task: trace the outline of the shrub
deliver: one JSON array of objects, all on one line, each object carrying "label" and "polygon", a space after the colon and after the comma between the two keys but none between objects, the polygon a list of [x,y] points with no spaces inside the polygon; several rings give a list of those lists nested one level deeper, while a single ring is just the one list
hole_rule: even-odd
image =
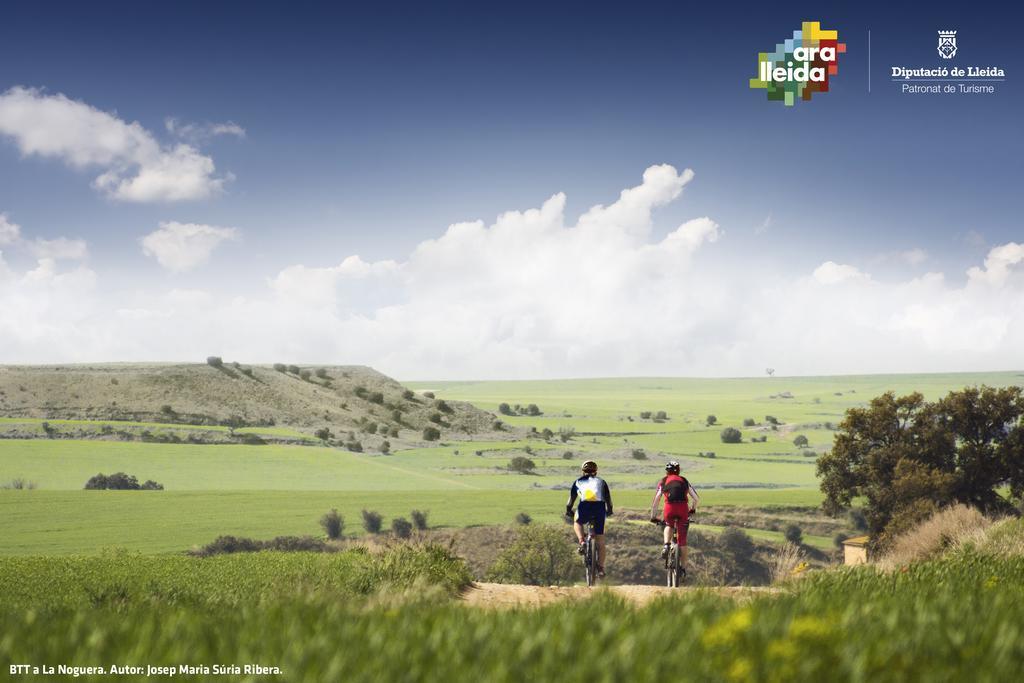
[{"label": "shrub", "polygon": [[320,524],[329,539],[336,540],[342,537],[344,526],[344,519],[335,508],[321,517]]},{"label": "shrub", "polygon": [[320,368],[315,371],[316,378],[324,379],[328,379],[328,374],[326,368]]},{"label": "shrub", "polygon": [[53,438],[57,431],[48,421],[44,421],[41,425],[41,429],[49,438]]},{"label": "shrub", "polygon": [[805,554],[798,543],[792,542],[786,544],[773,556],[769,565],[769,572],[772,583],[779,583],[793,576],[797,569],[803,565],[805,561]]},{"label": "shrub", "polygon": [[436,441],[440,439],[440,431],[434,427],[429,426],[423,429],[422,438],[426,441]]},{"label": "shrub", "polygon": [[223,365],[223,361],[221,357],[211,356],[206,359],[207,364],[215,368],[221,368]]},{"label": "shrub", "polygon": [[633,459],[640,460],[647,460],[647,455],[644,449],[632,449],[631,455]]},{"label": "shrub", "polygon": [[273,364],[273,369],[278,372],[284,373],[287,372],[287,365],[280,363]]},{"label": "shrub", "polygon": [[498,412],[503,415],[510,416],[508,415],[513,415],[513,411],[508,403],[503,402],[499,404],[498,408]]},{"label": "shrub", "polygon": [[839,549],[843,549],[843,543],[850,537],[847,533],[839,532],[834,536],[833,541],[834,545]]},{"label": "shrub", "polygon": [[562,456],[563,460],[568,460],[573,459],[574,455],[572,451],[565,451]]},{"label": "shrub", "polygon": [[402,517],[399,517],[392,520],[391,528],[394,535],[398,538],[406,539],[410,537],[412,532],[413,526],[409,521]]},{"label": "shrub", "polygon": [[549,440],[553,438],[554,432],[549,428],[545,427],[540,433],[542,438],[545,440]]},{"label": "shrub", "polygon": [[382,405],[384,402],[384,397],[383,393],[378,391],[379,392],[371,392],[367,398],[368,401],[375,404]]},{"label": "shrub", "polygon": [[390,453],[391,445],[388,440],[384,440],[381,445],[380,448],[381,453],[386,454]]},{"label": "shrub", "polygon": [[778,426],[780,423],[776,417],[770,415],[766,415],[765,417],[765,421],[770,424]]},{"label": "shrub", "polygon": [[566,427],[559,427],[559,434],[560,440],[564,443],[566,443],[575,436],[575,428],[570,426]]},{"label": "shrub", "polygon": [[22,478],[15,478],[0,486],[0,489],[11,490],[30,490],[36,488],[36,483]]},{"label": "shrub", "polygon": [[801,545],[803,542],[802,530],[797,524],[787,524],[784,530],[784,538],[790,543],[797,545]]},{"label": "shrub", "polygon": [[436,397],[435,396],[434,392],[429,391],[425,391],[424,393],[423,391],[423,396],[430,399],[434,399]]},{"label": "shrub", "polygon": [[399,437],[400,430],[399,430],[398,426],[391,426],[389,430],[388,431],[388,435],[395,438]]},{"label": "shrub", "polygon": [[706,425],[708,426],[712,426],[716,424],[718,420],[716,416],[712,414],[707,416],[706,421]]},{"label": "shrub", "polygon": [[446,401],[442,400],[437,400],[435,404],[435,408],[440,411],[444,413],[452,413],[453,409],[448,405]]},{"label": "shrub", "polygon": [[755,547],[753,541],[747,533],[734,526],[729,526],[719,534],[718,541],[719,545],[732,556],[734,560],[741,561],[750,559],[754,552]]},{"label": "shrub", "polygon": [[312,376],[311,372],[308,370],[301,370],[299,374],[300,378],[305,381],[309,381]]},{"label": "shrub", "polygon": [[642,419],[650,419],[652,415],[652,411],[643,411],[639,413],[639,417]]},{"label": "shrub", "polygon": [[530,403],[526,408],[526,414],[530,416],[537,416],[542,415],[542,412],[536,404]]},{"label": "shrub", "polygon": [[352,452],[363,452],[363,446],[361,442],[356,440],[351,440],[344,443],[346,449]]},{"label": "shrub", "polygon": [[396,409],[392,411],[391,416],[393,421],[397,423],[401,423],[404,417],[401,411]]},{"label": "shrub", "polygon": [[756,421],[752,418],[745,418],[743,421],[743,426],[746,427],[752,427],[756,425]]},{"label": "shrub", "polygon": [[515,456],[510,461],[507,467],[510,471],[517,472],[521,474],[527,474],[535,471],[536,465],[533,460],[524,456]]},{"label": "shrub", "polygon": [[364,426],[364,432],[371,434],[376,434],[378,430],[378,426],[377,423],[370,422]]},{"label": "shrub", "polygon": [[812,450],[804,450],[801,455],[804,457],[811,458],[815,457],[818,455],[816,451]]},{"label": "shrub", "polygon": [[288,372],[292,374],[298,375],[300,373],[300,369],[297,365],[291,364],[287,366],[287,368]]},{"label": "shrub", "polygon": [[443,418],[441,414],[437,412],[433,412],[428,416],[428,420],[436,424],[443,424]]},{"label": "shrub", "polygon": [[140,486],[140,490],[164,490],[164,486],[161,484],[153,480],[147,480]]},{"label": "shrub", "polygon": [[413,525],[418,531],[425,531],[428,527],[428,519],[429,513],[428,511],[412,510],[410,514]]},{"label": "shrub", "polygon": [[867,531],[869,527],[865,511],[861,508],[851,508],[847,513],[847,517],[850,524],[856,531]]},{"label": "shrub", "polygon": [[201,557],[207,557],[220,554],[226,554],[252,552],[258,552],[264,550],[273,550],[283,552],[328,552],[332,550],[323,541],[309,537],[282,536],[266,541],[242,537],[228,536],[221,536],[192,554]]},{"label": "shrub", "polygon": [[172,406],[168,404],[161,405],[160,411],[163,415],[172,416],[176,413],[175,412]]},{"label": "shrub", "polygon": [[742,442],[742,434],[740,430],[733,427],[727,427],[721,431],[720,436],[722,443],[738,443]]},{"label": "shrub", "polygon": [[992,525],[992,521],[975,508],[959,504],[942,509],[895,538],[890,543],[890,550],[881,560],[881,565],[890,567],[904,566],[910,563],[932,559],[946,552],[970,544],[977,545],[984,537],[984,532]]},{"label": "shrub", "polygon": [[108,476],[101,473],[93,476],[85,484],[84,489],[89,490],[163,490],[163,486],[152,480],[148,480],[142,485],[139,484],[137,478],[122,472],[117,472]]},{"label": "shrub", "polygon": [[327,442],[334,436],[328,427],[324,427],[315,431],[314,436],[322,441]]},{"label": "shrub", "polygon": [[415,393],[409,389],[405,389],[402,393],[402,398],[406,400],[411,401],[415,399]]},{"label": "shrub", "polygon": [[361,512],[364,528],[368,533],[377,534],[381,532],[383,520],[382,515],[374,511],[363,509]]},{"label": "shrub", "polygon": [[[259,446],[268,444],[265,440],[257,434],[249,433],[245,433],[238,437],[241,444],[246,445]],[[172,440],[175,438],[172,434]]]},{"label": "shrub", "polygon": [[252,368],[244,368],[240,371],[246,376],[251,378],[254,377],[254,372]]},{"label": "shrub", "polygon": [[801,448],[807,447],[809,442],[807,437],[801,434],[796,436],[793,441],[794,446]]},{"label": "shrub", "polygon": [[528,513],[524,512],[519,512],[515,517],[515,523],[522,525],[529,525],[532,521],[532,517]]},{"label": "shrub", "polygon": [[663,421],[669,419],[666,411],[661,410],[656,412],[653,419]]},{"label": "shrub", "polygon": [[520,526],[514,541],[505,548],[487,573],[488,580],[497,582],[544,586],[572,584],[578,573],[578,557],[561,529],[548,526],[527,524]]}]

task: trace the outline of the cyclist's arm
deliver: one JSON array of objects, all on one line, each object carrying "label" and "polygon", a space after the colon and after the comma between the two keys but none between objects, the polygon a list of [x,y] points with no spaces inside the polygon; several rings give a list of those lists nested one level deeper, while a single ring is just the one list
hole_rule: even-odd
[{"label": "cyclist's arm", "polygon": [[611,501],[610,489],[606,481],[603,481],[603,497],[605,501],[606,507],[606,511],[608,515],[612,515],[613,511],[612,500]]},{"label": "cyclist's arm", "polygon": [[577,486],[575,481],[570,488],[570,495],[568,501],[566,505],[566,509],[567,513],[571,512],[578,495],[578,491]]},{"label": "cyclist's arm", "polygon": [[663,494],[662,486],[660,482],[657,488],[656,493],[652,502],[651,513],[651,517],[652,519],[656,518],[656,511]]},{"label": "cyclist's arm", "polygon": [[695,488],[691,485],[689,485],[687,494],[691,500],[690,508],[695,511],[700,499]]}]

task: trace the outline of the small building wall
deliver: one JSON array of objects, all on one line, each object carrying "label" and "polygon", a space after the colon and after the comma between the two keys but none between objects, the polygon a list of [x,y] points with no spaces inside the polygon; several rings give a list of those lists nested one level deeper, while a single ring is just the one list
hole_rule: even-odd
[{"label": "small building wall", "polygon": [[844,544],[844,565],[858,565],[867,563],[867,548],[863,545]]}]

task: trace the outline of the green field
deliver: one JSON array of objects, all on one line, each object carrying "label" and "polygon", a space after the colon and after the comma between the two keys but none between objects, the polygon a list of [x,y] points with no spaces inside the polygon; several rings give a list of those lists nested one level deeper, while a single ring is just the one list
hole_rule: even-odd
[{"label": "green field", "polygon": [[[890,389],[903,394],[917,389],[931,397],[971,384],[1007,385],[1020,382],[1021,373],[814,378],[566,380],[562,381],[415,383],[414,388],[435,391],[439,398],[468,401],[493,412],[501,402],[539,405],[544,415],[503,417],[507,424],[524,431],[507,433],[503,441],[454,441],[382,455],[318,446],[165,444],[97,439],[0,439],[0,485],[18,477],[35,483],[37,491],[0,491],[0,554],[92,552],[108,545],[157,552],[180,550],[228,533],[265,537],[287,534],[317,534],[316,519],[333,506],[346,516],[353,533],[361,508],[380,510],[387,520],[415,509],[430,509],[433,524],[453,527],[510,522],[521,510],[540,520],[557,521],[567,488],[583,458],[598,460],[618,508],[645,508],[666,458],[677,458],[701,493],[703,505],[816,506],[820,501],[813,456],[828,448],[845,410]],[[119,471],[163,483],[163,492],[100,492],[80,490],[89,476]],[[515,455],[528,455],[538,466],[530,475],[510,473],[506,466]],[[743,443],[722,444],[719,434],[724,425],[743,430]],[[641,411],[665,411],[667,419],[661,422],[640,418]],[[524,430],[550,428],[556,436],[547,441]],[[252,429],[284,436],[296,435],[285,427]],[[798,435],[807,436],[810,448],[797,448],[792,441]],[[556,434],[567,427],[576,431],[565,443]],[[54,421],[53,426],[81,426],[85,421]],[[781,423],[773,430],[765,418],[771,414]],[[715,426],[705,424],[709,413],[719,418]],[[765,443],[749,441],[754,436],[767,436]],[[7,423],[32,424],[24,419],[9,419]],[[747,417],[758,424],[744,428]]]}]

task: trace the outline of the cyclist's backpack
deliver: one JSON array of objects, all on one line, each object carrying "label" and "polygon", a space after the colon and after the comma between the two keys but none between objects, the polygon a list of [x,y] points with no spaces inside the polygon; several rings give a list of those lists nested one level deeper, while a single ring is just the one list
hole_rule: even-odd
[{"label": "cyclist's backpack", "polygon": [[662,489],[668,503],[682,503],[687,501],[687,493],[689,489],[689,483],[687,479],[678,475],[669,475],[663,480]]}]

